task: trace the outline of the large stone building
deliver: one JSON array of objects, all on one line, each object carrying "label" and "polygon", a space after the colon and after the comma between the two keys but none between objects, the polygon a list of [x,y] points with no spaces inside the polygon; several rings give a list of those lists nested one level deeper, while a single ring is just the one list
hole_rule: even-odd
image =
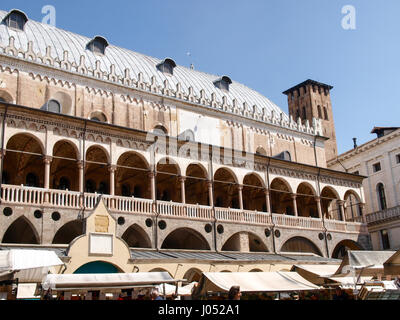
[{"label": "large stone building", "polygon": [[[396,250],[400,249],[400,127],[375,127],[371,133],[376,134],[376,138],[359,146],[355,143],[354,149],[346,152],[328,162],[328,166],[333,169],[359,174],[369,177],[363,181],[363,186],[365,194],[366,212],[366,219],[371,236],[372,243],[374,250]],[[348,218],[354,220],[353,216],[358,214],[353,210],[348,210]],[[356,201],[353,199],[349,199],[347,205],[351,207],[350,201]]]},{"label": "large stone building", "polygon": [[[296,96],[306,88],[311,96],[305,98],[306,113],[296,118],[296,108],[289,102],[289,116],[267,98],[226,76],[215,76],[178,65],[170,58],[160,60],[114,46],[100,36],[91,39],[30,20],[22,11],[14,10],[10,12],[0,11],[0,102],[2,161],[0,239],[4,248],[15,246],[50,248],[62,256],[66,264],[64,272],[73,273],[90,263],[97,263],[98,268],[106,263],[120,271],[165,269],[174,276],[191,278],[203,271],[271,270],[290,267],[295,262],[328,262],[342,255],[346,248],[369,249],[369,239],[363,215],[364,196],[361,176],[327,169],[326,160],[337,154],[329,86],[310,80],[287,91],[290,100],[302,102]],[[351,196],[360,215],[354,221],[344,220],[344,204]],[[100,214],[92,213],[101,198],[105,205],[98,207]]]}]

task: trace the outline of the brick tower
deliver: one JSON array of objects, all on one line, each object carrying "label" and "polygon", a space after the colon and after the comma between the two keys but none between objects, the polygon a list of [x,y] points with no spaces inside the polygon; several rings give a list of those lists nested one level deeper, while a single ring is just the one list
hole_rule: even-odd
[{"label": "brick tower", "polygon": [[311,126],[313,118],[322,119],[323,135],[330,139],[325,142],[325,152],[327,161],[337,157],[337,144],[335,130],[332,107],[330,96],[330,90],[334,88],[332,86],[309,79],[283,92],[288,98],[289,116],[292,116],[296,122],[298,118],[302,118],[303,124],[308,120]]}]

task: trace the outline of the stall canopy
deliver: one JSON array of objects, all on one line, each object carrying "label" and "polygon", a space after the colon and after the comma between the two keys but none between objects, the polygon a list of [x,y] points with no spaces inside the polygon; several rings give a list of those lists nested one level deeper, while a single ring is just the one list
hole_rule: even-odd
[{"label": "stall canopy", "polygon": [[326,278],[334,274],[339,268],[339,264],[327,265],[315,264],[308,264],[304,265],[294,265],[291,270],[296,272],[309,281],[315,284],[320,285],[324,284]]},{"label": "stall canopy", "polygon": [[54,251],[38,250],[29,250],[14,249],[10,250],[0,250],[0,274],[9,272],[14,274],[13,279],[19,278],[19,282],[35,283],[34,282],[40,283],[51,267],[62,265],[64,264],[58,257]]},{"label": "stall canopy", "polygon": [[328,279],[333,281],[342,288],[345,289],[356,289],[354,288],[360,289],[362,285],[364,285],[366,281],[370,281],[372,278],[372,276],[364,276],[360,277],[348,276],[338,276],[336,277],[328,277],[330,278]]},{"label": "stall canopy", "polygon": [[[166,283],[162,284],[157,287],[161,295],[164,295],[169,296],[176,293],[176,287],[177,286]],[[185,286],[179,287],[178,286],[178,290],[177,295],[182,296],[190,296],[192,293],[193,287],[198,283],[194,282],[193,282]],[[164,290],[165,287],[165,292]]]},{"label": "stall canopy", "polygon": [[126,289],[143,286],[156,286],[163,283],[175,283],[184,280],[175,280],[166,272],[149,272],[145,273],[129,273],[107,274],[49,274],[42,283],[43,290],[51,289],[57,291],[91,290],[114,289]]},{"label": "stall canopy", "polygon": [[242,292],[282,292],[293,291],[316,290],[320,288],[305,279],[295,272],[238,272],[236,273],[203,273],[196,291],[194,295],[204,295],[208,292],[228,292],[232,286],[239,285]]},{"label": "stall canopy", "polygon": [[363,276],[373,276],[379,274],[383,274],[383,265],[389,258],[396,253],[393,251],[353,251],[349,250],[344,257],[340,266],[334,275],[348,274],[355,270],[357,274],[362,273]]},{"label": "stall canopy", "polygon": [[400,250],[396,252],[388,259],[388,260],[384,262],[384,274],[387,275],[393,275],[397,276],[400,275]]}]

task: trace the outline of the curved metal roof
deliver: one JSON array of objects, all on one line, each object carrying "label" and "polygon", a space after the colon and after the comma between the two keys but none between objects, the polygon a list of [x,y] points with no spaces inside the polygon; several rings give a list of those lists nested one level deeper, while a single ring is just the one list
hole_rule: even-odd
[{"label": "curved metal roof", "polygon": [[[32,20],[28,20],[23,31],[17,31],[7,27],[4,23],[0,24],[0,46],[4,48],[9,45],[9,40],[11,36],[15,38],[15,48],[25,51],[28,49],[28,43],[32,41],[34,54],[45,56],[47,47],[51,47],[51,57],[63,62],[64,56],[64,51],[68,51],[68,58],[71,63],[80,64],[81,56],[85,56],[85,64],[87,68],[96,69],[96,60],[100,61],[100,67],[102,71],[110,72],[111,65],[115,65],[115,75],[124,77],[126,68],[130,70],[130,75],[137,78],[139,73],[143,73],[143,82],[151,83],[151,78],[155,77],[156,85],[163,86],[166,79],[170,85],[171,89],[175,88],[180,82],[181,90],[188,94],[189,87],[193,87],[193,95],[200,97],[200,91],[204,89],[206,98],[210,99],[212,93],[214,93],[217,101],[222,101],[223,96],[226,96],[226,104],[233,106],[233,99],[237,99],[237,105],[242,107],[245,102],[249,108],[257,104],[260,114],[265,108],[265,115],[271,115],[271,110],[276,115],[283,114],[284,119],[288,121],[288,116],[275,104],[259,93],[233,80],[228,93],[215,87],[214,81],[221,77],[180,66],[176,67],[172,76],[164,74],[157,69],[157,65],[164,60],[151,57],[122,48],[110,45],[106,49],[105,55],[99,55],[87,50],[86,46],[92,39],[45,24],[40,23]],[[8,12],[0,10],[0,20],[2,21]]]}]

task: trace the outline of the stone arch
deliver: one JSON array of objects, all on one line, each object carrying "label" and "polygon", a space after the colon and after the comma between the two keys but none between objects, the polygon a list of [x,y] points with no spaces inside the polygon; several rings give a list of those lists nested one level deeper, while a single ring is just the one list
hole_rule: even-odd
[{"label": "stone arch", "polygon": [[109,157],[108,152],[106,152],[104,148],[98,145],[93,145],[89,147],[86,153],[85,182],[85,191],[89,193],[93,193],[95,192],[103,194],[109,194],[109,175],[110,175],[108,166],[109,162]]},{"label": "stone arch", "polygon": [[324,216],[329,219],[339,220],[343,220],[341,215],[340,208],[338,202],[340,199],[338,192],[333,188],[329,186],[326,186],[322,189],[320,199],[321,197],[321,208]]},{"label": "stone arch", "polygon": [[76,238],[84,234],[83,226],[83,222],[80,220],[75,220],[69,222],[65,224],[59,229],[58,230],[53,239],[52,244],[69,244]]},{"label": "stone arch", "polygon": [[267,154],[267,153],[263,147],[258,147],[256,151],[256,152],[257,155],[261,155],[266,156]]},{"label": "stone arch", "polygon": [[13,103],[15,101],[13,97],[8,91],[4,90],[0,90],[0,102]]},{"label": "stone arch", "polygon": [[296,193],[296,200],[298,216],[318,218],[318,210],[316,198],[316,192],[312,185],[306,182],[299,183]]},{"label": "stone arch", "polygon": [[203,272],[200,269],[196,268],[192,268],[188,270],[184,273],[183,279],[186,279],[189,283],[194,282],[199,282]]},{"label": "stone arch", "polygon": [[59,102],[61,106],[61,113],[69,115],[72,114],[72,109],[73,105],[71,96],[67,93],[60,91],[58,91],[51,95],[50,99],[53,99]]},{"label": "stone arch", "polygon": [[92,111],[94,112],[90,113],[89,118],[90,120],[99,122],[108,123],[108,121],[107,117],[104,112],[100,111]]},{"label": "stone arch", "polygon": [[238,209],[240,208],[239,197],[238,180],[236,176],[232,170],[226,167],[222,167],[217,170],[214,175],[214,203],[216,207],[234,208]]},{"label": "stone arch", "polygon": [[244,177],[243,182],[243,188],[242,192],[243,198],[243,207],[245,210],[260,211],[267,212],[265,190],[265,185],[263,179],[256,173],[249,173]]},{"label": "stone arch", "polygon": [[162,124],[156,124],[153,128],[152,132],[157,135],[166,136],[168,136],[168,129]]},{"label": "stone arch", "polygon": [[137,224],[133,224],[125,231],[121,238],[126,242],[129,247],[134,248],[151,248],[151,242],[150,238],[146,232],[145,230],[138,225]]},{"label": "stone arch", "polygon": [[258,268],[256,268],[249,271],[250,272],[262,272],[264,271]]},{"label": "stone arch", "polygon": [[3,236],[2,243],[13,244],[32,244],[36,245],[40,243],[39,239],[40,239],[37,231],[33,225],[25,216],[22,216],[17,219],[10,225],[6,231]]},{"label": "stone arch", "polygon": [[348,250],[364,250],[361,245],[354,241],[349,239],[346,239],[341,241],[337,244],[332,252],[332,258],[338,259],[342,259],[345,255]]},{"label": "stone arch", "polygon": [[207,240],[197,231],[190,228],[178,228],[173,231],[165,238],[161,247],[163,249],[175,249],[196,250],[210,250],[210,246]]},{"label": "stone arch", "polygon": [[79,170],[78,165],[79,153],[74,143],[68,140],[63,139],[54,144],[53,149],[53,156],[50,169],[50,178],[51,176],[50,187],[52,189],[57,189],[75,191],[79,191]]},{"label": "stone arch", "polygon": [[151,189],[150,178],[148,174],[150,172],[149,165],[146,159],[138,152],[131,151],[122,154],[117,161],[117,167],[115,173],[115,193],[118,195],[129,197],[133,196],[139,198],[151,198]]},{"label": "stone arch", "polygon": [[209,200],[208,184],[207,183],[208,179],[207,178],[207,170],[201,164],[193,163],[188,166],[186,170],[185,191],[186,203],[190,204],[209,205],[210,201]]},{"label": "stone arch", "polygon": [[[248,252],[246,251],[255,252],[269,252],[268,248],[262,239],[258,236],[253,233],[249,232],[237,232],[230,237],[223,245],[221,251],[239,251]],[[248,243],[245,243],[246,247],[245,248],[241,248],[241,237],[245,236]]]},{"label": "stone arch", "polygon": [[122,269],[116,265],[112,263],[104,261],[99,260],[97,261],[93,261],[85,264],[79,267],[74,273],[75,274],[101,274],[120,273],[124,273]]},{"label": "stone arch", "polygon": [[168,158],[163,158],[157,163],[156,172],[157,172],[156,179],[156,184],[157,200],[166,201],[181,202],[182,198],[181,189],[181,184],[179,180],[181,173],[179,165],[172,159],[167,157]]},{"label": "stone arch", "polygon": [[292,215],[294,215],[294,211],[293,202],[291,195],[293,192],[289,183],[285,179],[281,178],[276,178],[271,181],[270,186],[271,205],[271,209],[273,213]]},{"label": "stone arch", "polygon": [[320,256],[323,256],[320,250],[317,245],[316,245],[310,240],[306,238],[297,236],[298,237],[293,237],[286,241],[282,246],[280,252],[292,252],[309,253],[313,253]]},{"label": "stone arch", "polygon": [[[9,181],[5,181],[6,184],[23,185],[27,185],[33,187],[43,187],[44,181],[44,161],[43,163],[44,148],[42,142],[34,136],[28,133],[21,133],[12,136],[8,141],[6,145],[6,153],[4,159],[3,173],[6,172],[6,175],[10,178]],[[32,178],[28,184],[27,181],[28,175],[36,177],[36,182],[32,183]]]}]

